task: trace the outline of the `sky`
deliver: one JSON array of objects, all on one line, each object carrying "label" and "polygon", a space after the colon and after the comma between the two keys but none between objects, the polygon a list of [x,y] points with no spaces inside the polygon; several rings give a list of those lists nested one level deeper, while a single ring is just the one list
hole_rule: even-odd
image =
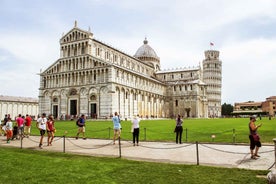
[{"label": "sky", "polygon": [[[220,51],[220,59],[222,63],[222,103],[233,104],[237,102],[256,101],[254,102],[264,101],[267,97],[276,96],[276,87],[274,82],[276,75],[276,0],[270,0],[148,0],[27,0],[0,0],[0,95],[30,97],[38,98],[40,81],[39,73],[59,59],[60,51],[59,39],[73,28],[76,19],[79,28],[86,30],[90,28],[95,38],[132,56],[143,43],[146,36],[148,43],[155,51],[160,58],[161,70],[168,69],[198,66],[204,59],[204,51],[211,49]],[[214,43],[214,47],[210,47],[210,43]]]}]

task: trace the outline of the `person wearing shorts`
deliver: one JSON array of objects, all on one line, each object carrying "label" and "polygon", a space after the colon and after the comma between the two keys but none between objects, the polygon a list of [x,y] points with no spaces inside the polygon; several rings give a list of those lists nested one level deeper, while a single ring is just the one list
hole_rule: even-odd
[{"label": "person wearing shorts", "polygon": [[85,116],[83,113],[80,118],[78,120],[78,130],[77,134],[76,139],[78,139],[80,133],[82,133],[83,139],[85,140],[86,139],[85,134]]},{"label": "person wearing shorts", "polygon": [[255,116],[251,116],[250,118],[249,129],[250,133],[249,137],[250,141],[250,147],[251,159],[256,159],[256,158],[261,156],[258,155],[258,151],[261,146],[261,144],[259,136],[257,133],[257,129],[262,126],[261,125],[263,124],[255,125],[256,118]]},{"label": "person wearing shorts", "polygon": [[38,118],[36,126],[39,130],[40,132],[41,137],[40,138],[39,148],[41,148],[42,150],[43,140],[46,130],[46,126],[47,120],[46,115],[44,112],[40,118]]},{"label": "person wearing shorts", "polygon": [[119,120],[118,114],[119,113],[115,112],[113,118],[112,116],[113,126],[114,133],[113,140],[113,144],[115,144],[115,140],[120,137],[121,129],[120,118]]}]

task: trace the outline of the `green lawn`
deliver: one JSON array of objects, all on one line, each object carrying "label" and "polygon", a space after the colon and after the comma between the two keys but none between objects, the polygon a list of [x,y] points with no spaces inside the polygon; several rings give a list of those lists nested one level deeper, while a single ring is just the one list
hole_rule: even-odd
[{"label": "green lawn", "polygon": [[[240,143],[247,143],[249,142],[248,138],[249,128],[248,129],[249,118],[224,118],[220,119],[185,119],[183,127],[184,128],[183,137],[183,141],[193,142],[197,141],[201,142]],[[175,135],[173,132],[175,124],[175,120],[141,120],[140,125],[140,139],[150,141],[174,141]],[[86,136],[92,138],[97,138],[110,139],[113,135],[113,129],[112,131],[113,124],[111,120],[101,121],[95,121],[87,121],[86,126]],[[268,118],[262,118],[262,120],[257,119],[257,124],[261,122],[264,124],[258,131],[261,137],[261,141],[264,143],[273,143],[272,139],[276,137],[276,119],[269,120]],[[66,136],[72,137],[76,135],[77,129],[75,121],[56,121],[56,125],[57,131],[56,136],[63,136],[65,131],[67,132]],[[130,131],[131,127],[130,121],[122,121],[122,139],[131,141],[132,135]],[[32,134],[37,135],[39,134],[38,130],[34,127],[32,129]],[[210,136],[215,135],[214,139]]]},{"label": "green lawn", "polygon": [[58,153],[25,149],[21,149],[4,147],[0,147],[0,155],[1,161],[0,172],[1,174],[0,183],[11,184],[15,183],[28,184],[36,183],[45,184],[53,183],[60,184],[88,183],[99,184],[117,184],[125,183],[162,184],[177,183],[196,184],[200,183],[211,184],[219,184],[223,183],[232,184],[243,184],[247,183],[254,184],[263,184],[267,183],[265,177],[268,171],[261,171],[212,167],[188,165],[157,163],[131,161],[123,159],[83,156],[64,153]]}]

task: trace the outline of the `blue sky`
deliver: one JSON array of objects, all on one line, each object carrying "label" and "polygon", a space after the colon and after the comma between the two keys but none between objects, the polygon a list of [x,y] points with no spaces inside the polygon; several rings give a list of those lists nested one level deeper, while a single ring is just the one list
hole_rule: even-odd
[{"label": "blue sky", "polygon": [[0,7],[0,95],[38,97],[39,75],[40,69],[44,70],[59,58],[59,40],[64,32],[65,34],[72,29],[77,19],[79,28],[86,30],[90,27],[94,37],[133,56],[142,43],[146,35],[150,45],[161,59],[161,69],[168,69],[182,67],[197,66],[204,58],[204,51],[210,49],[210,42],[214,43],[213,49],[219,50],[223,68],[222,95],[222,102],[231,103],[249,101],[264,101],[267,97],[276,95],[276,89],[274,82],[276,75],[276,1],[272,0],[170,0],[141,0],[137,1],[127,0],[38,0],[1,0]]}]

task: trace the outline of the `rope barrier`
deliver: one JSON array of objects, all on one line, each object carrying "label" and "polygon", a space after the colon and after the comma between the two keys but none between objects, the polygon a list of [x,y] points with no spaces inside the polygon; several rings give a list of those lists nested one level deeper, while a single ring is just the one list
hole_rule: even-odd
[{"label": "rope barrier", "polygon": [[268,170],[272,169],[272,168],[275,164],[275,162],[267,169]]},{"label": "rope barrier", "polygon": [[86,149],[99,149],[109,145],[112,144],[112,141],[107,144],[105,144],[101,146],[95,148],[95,147],[92,148],[91,146],[90,148],[86,147],[80,146],[74,143],[68,138],[65,139],[68,140],[70,143],[79,148]]},{"label": "rope barrier", "polygon": [[200,144],[202,146],[213,150],[226,153],[239,154],[247,154],[249,153],[244,153],[234,152],[222,150],[216,148],[212,148],[212,147],[206,145]]},{"label": "rope barrier", "polygon": [[191,144],[180,146],[167,148],[155,147],[146,146],[140,145],[142,147],[152,149],[175,149],[188,147],[195,144],[191,143]]},{"label": "rope barrier", "polygon": [[[232,134],[233,130],[225,130],[227,131],[217,132],[206,133],[204,134],[209,135],[210,133],[210,135],[215,134],[216,135],[225,133],[230,132],[231,132]],[[199,134],[203,134],[202,132],[194,131],[190,129],[189,128],[189,132],[191,132]]]},{"label": "rope barrier", "polygon": [[89,132],[102,132],[103,131],[109,130],[109,128],[105,128],[105,129],[98,130],[94,130],[94,131],[93,130],[89,130]]}]

